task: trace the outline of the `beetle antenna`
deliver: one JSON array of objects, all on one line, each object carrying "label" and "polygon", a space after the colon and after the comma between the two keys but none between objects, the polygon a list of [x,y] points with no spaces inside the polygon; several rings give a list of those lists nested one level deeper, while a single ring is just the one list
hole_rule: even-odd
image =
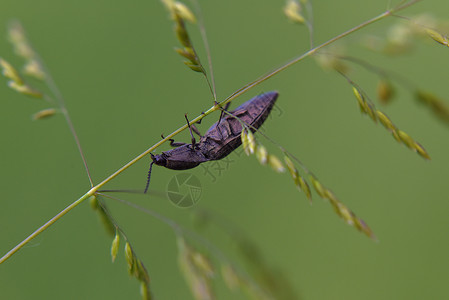
[{"label": "beetle antenna", "polygon": [[150,182],[152,167],[154,163],[154,162],[153,160],[150,164],[149,172],[148,173],[146,186],[144,192],[144,194],[146,194],[148,190]]}]

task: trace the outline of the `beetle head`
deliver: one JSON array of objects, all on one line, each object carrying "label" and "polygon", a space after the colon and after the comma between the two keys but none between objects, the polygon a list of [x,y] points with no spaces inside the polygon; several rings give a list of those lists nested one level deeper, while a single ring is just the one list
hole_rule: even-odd
[{"label": "beetle head", "polygon": [[167,162],[165,157],[164,154],[159,155],[155,155],[151,154],[151,158],[156,165],[163,166],[165,167]]}]

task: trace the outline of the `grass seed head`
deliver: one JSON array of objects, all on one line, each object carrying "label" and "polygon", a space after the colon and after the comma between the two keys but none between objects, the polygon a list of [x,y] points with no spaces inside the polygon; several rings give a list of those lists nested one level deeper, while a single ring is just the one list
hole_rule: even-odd
[{"label": "grass seed head", "polygon": [[377,123],[377,119],[376,110],[373,104],[371,103],[365,102],[366,106],[366,112],[375,123]]},{"label": "grass seed head", "polygon": [[8,29],[8,33],[9,39],[13,46],[14,50],[17,55],[22,57],[26,60],[31,60],[35,58],[35,54],[26,37],[23,28],[19,22],[13,22]]},{"label": "grass seed head", "polygon": [[280,159],[273,155],[269,154],[268,157],[268,163],[272,168],[275,171],[279,173],[281,173],[285,171],[285,168],[282,163]]},{"label": "grass seed head", "polygon": [[47,108],[49,109],[44,109],[34,114],[32,117],[33,120],[40,120],[48,118],[56,114],[57,112],[58,111],[54,108]]},{"label": "grass seed head", "polygon": [[221,274],[225,284],[232,291],[234,291],[238,289],[241,284],[241,280],[236,272],[233,267],[228,264],[225,264],[221,266]]},{"label": "grass seed head", "polygon": [[178,54],[191,61],[192,61],[196,60],[196,56],[192,48],[175,48],[175,50]]},{"label": "grass seed head", "polygon": [[197,251],[194,251],[192,255],[192,260],[195,265],[198,269],[200,271],[206,276],[211,278],[213,277],[215,273],[214,268],[210,260],[203,254]]},{"label": "grass seed head", "polygon": [[367,113],[367,104],[365,98],[359,89],[357,89],[354,85],[353,87],[353,92],[358,102],[359,106],[360,109],[362,113]]},{"label": "grass seed head", "polygon": [[175,23],[176,21],[175,31],[178,39],[184,47],[188,48],[192,48],[192,47],[188,33],[185,27],[184,21],[183,20],[180,16],[176,15],[175,16]]},{"label": "grass seed head", "polygon": [[117,230],[114,238],[112,242],[111,248],[111,252],[112,262],[114,262],[116,258],[118,251],[120,243],[120,235],[118,231]]},{"label": "grass seed head", "polygon": [[256,150],[256,156],[258,160],[262,165],[266,165],[267,164],[269,155],[265,147],[261,145],[259,145]]},{"label": "grass seed head", "polygon": [[398,130],[397,132],[400,139],[408,148],[413,149],[414,149],[415,143],[415,142],[408,134],[401,130]]},{"label": "grass seed head", "polygon": [[284,160],[293,180],[296,182],[296,180],[299,176],[299,173],[294,164],[289,157],[285,155],[284,158]]},{"label": "grass seed head", "polygon": [[380,101],[382,104],[386,104],[390,103],[393,97],[395,92],[393,87],[390,81],[385,79],[381,79],[383,80],[380,80],[377,87],[377,91],[378,97]]},{"label": "grass seed head", "polygon": [[29,60],[25,65],[23,69],[23,72],[27,75],[35,78],[39,80],[44,80],[45,78],[45,73],[42,68],[40,64],[35,60],[33,59],[34,60]]},{"label": "grass seed head", "polygon": [[5,59],[0,58],[0,66],[2,69],[2,74],[7,78],[11,79],[15,84],[20,86],[24,84],[23,80],[19,74],[19,73],[11,64],[4,60]]},{"label": "grass seed head", "polygon": [[176,1],[175,3],[174,1],[174,9],[175,9],[177,14],[184,20],[188,21],[194,24],[197,21],[195,16],[192,12],[184,3]]},{"label": "grass seed head", "polygon": [[415,92],[415,96],[418,101],[423,104],[429,107],[436,116],[442,121],[446,123],[449,123],[449,108],[443,99],[440,98],[431,92],[423,91],[419,90]]},{"label": "grass seed head", "polygon": [[249,131],[248,129],[247,133],[248,145],[249,152],[250,154],[254,154],[257,148],[257,144],[254,136],[250,129]]},{"label": "grass seed head", "polygon": [[201,300],[208,300],[215,299],[212,289],[210,278],[204,275],[204,273],[200,271],[196,265],[193,260],[193,254],[194,252],[190,245],[188,245],[183,237],[178,237],[178,260],[180,268],[187,282],[192,293],[196,299]]},{"label": "grass seed head", "polygon": [[431,37],[432,39],[440,44],[447,46],[449,46],[449,41],[447,37],[436,31],[432,29],[426,29],[426,31],[427,35]]},{"label": "grass seed head", "polygon": [[318,180],[315,176],[311,175],[310,176],[310,181],[315,190],[321,198],[326,198],[326,190],[324,187]]},{"label": "grass seed head", "polygon": [[392,131],[396,131],[396,127],[395,126],[392,122],[388,117],[387,115],[382,112],[378,110],[376,112],[377,117],[382,125],[388,130]]},{"label": "grass seed head", "polygon": [[125,244],[125,257],[128,267],[128,271],[130,275],[134,275],[135,270],[136,266],[136,259],[134,255],[134,253],[128,241]]},{"label": "grass seed head", "polygon": [[205,72],[202,66],[195,63],[193,63],[189,61],[184,61],[184,64],[190,68],[192,70],[196,72],[203,73]]},{"label": "grass seed head", "polygon": [[142,282],[144,282],[148,284],[150,283],[150,279],[147,271],[144,265],[140,259],[136,259],[136,268],[135,275],[138,280]]},{"label": "grass seed head", "polygon": [[152,298],[151,293],[149,287],[149,285],[145,282],[141,282],[140,291],[141,295],[143,300],[151,300]]},{"label": "grass seed head", "polygon": [[8,84],[9,87],[14,90],[20,93],[31,97],[40,99],[43,98],[43,94],[39,91],[36,90],[25,84],[20,85],[15,81],[9,81]]},{"label": "grass seed head", "polygon": [[295,181],[295,182],[299,187],[305,194],[309,200],[311,204],[312,198],[311,190],[308,184],[304,179],[304,178],[300,176],[299,175]]},{"label": "grass seed head", "polygon": [[247,129],[245,128],[243,128],[241,132],[241,139],[244,151],[248,156],[251,154],[249,148],[249,142],[248,138]]},{"label": "grass seed head", "polygon": [[417,142],[414,143],[414,148],[419,155],[424,158],[429,160],[431,159],[429,154],[428,153],[424,148],[422,145]]},{"label": "grass seed head", "polygon": [[303,24],[305,23],[305,19],[303,15],[302,14],[302,7],[300,3],[294,0],[287,0],[287,2],[283,9],[284,13],[289,20],[295,23],[299,24]]}]

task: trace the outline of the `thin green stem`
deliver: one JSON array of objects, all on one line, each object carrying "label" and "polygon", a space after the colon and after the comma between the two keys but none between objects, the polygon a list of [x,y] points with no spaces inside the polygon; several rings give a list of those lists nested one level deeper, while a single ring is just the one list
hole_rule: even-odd
[{"label": "thin green stem", "polygon": [[[414,1],[408,2],[389,11],[383,13],[329,40],[318,46],[295,58],[278,68],[270,72],[239,89],[224,100],[211,107],[211,108],[191,121],[191,125],[201,120],[221,107],[230,102],[239,96],[298,62],[314,54],[319,50],[346,36],[386,17],[415,3],[421,0],[416,0]],[[91,196],[102,187],[121,173],[133,165],[144,157],[167,141],[188,128],[187,124],[179,128],[139,155],[101,182],[92,188],[85,194],[48,221],[38,229],[17,245],[4,256],[0,260],[0,264],[4,262],[25,245],[53,224],[63,216],[75,207]]]}]

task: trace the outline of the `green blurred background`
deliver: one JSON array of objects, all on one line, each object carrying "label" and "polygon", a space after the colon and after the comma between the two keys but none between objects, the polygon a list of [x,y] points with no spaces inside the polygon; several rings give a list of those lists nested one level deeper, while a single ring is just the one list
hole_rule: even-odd
[{"label": "green blurred background", "polygon": [[[266,262],[288,279],[300,299],[449,299],[448,170],[449,128],[416,103],[409,91],[398,89],[398,96],[391,106],[383,108],[398,126],[424,145],[433,158],[429,163],[394,141],[385,130],[360,114],[350,87],[339,75],[323,71],[310,59],[291,68],[236,100],[233,107],[262,92],[276,90],[280,92],[278,103],[283,113],[268,120],[264,131],[297,156],[353,210],[371,226],[380,241],[375,243],[347,225],[337,217],[328,203],[316,197],[311,207],[286,174],[279,175],[260,165],[254,157],[231,155],[234,161],[215,181],[200,168],[190,171],[201,180],[202,196],[198,208],[214,211],[245,232],[258,247]],[[14,56],[6,38],[6,22],[16,18],[22,22],[34,46],[44,59],[64,96],[87,158],[94,181],[98,182],[159,140],[160,133],[169,133],[184,123],[183,113],[193,117],[210,107],[212,100],[203,78],[187,69],[172,48],[177,45],[167,13],[159,1],[43,1],[3,0],[0,12],[1,37],[0,42],[1,56],[17,65],[21,62]],[[18,95],[6,87],[6,80],[2,77],[0,86],[1,110],[1,165],[0,251],[2,255],[42,224],[89,189],[89,184],[72,138],[62,117],[38,122],[31,121],[30,115],[47,107],[45,103]],[[128,276],[122,252],[113,265],[109,256],[111,238],[106,235],[95,213],[85,202],[0,266],[0,299],[139,299],[138,282]],[[201,1],[213,59],[218,94],[221,99],[243,85],[307,49],[308,37],[305,29],[289,24],[281,12],[285,1]],[[113,215],[126,232],[150,273],[154,295],[159,299],[192,299],[178,268],[175,236],[169,227],[140,211],[113,201],[107,201]],[[395,70],[448,100],[449,50],[435,43],[418,43],[414,52],[394,59],[366,51],[357,45],[357,38],[369,33],[381,35],[397,20],[387,19],[347,38],[349,52],[380,66]],[[314,3],[316,42],[322,42],[385,10],[388,1],[351,1],[318,1]],[[119,196],[169,217],[187,228],[191,227],[192,210],[176,208],[165,199],[152,196],[123,195]],[[106,188],[144,188],[149,159],[145,159],[109,184]],[[449,19],[449,1],[424,1],[405,11],[404,16],[429,11],[438,18]],[[214,226],[202,233],[240,263],[232,240]],[[151,187],[153,191],[164,192],[175,171],[154,167]],[[351,76],[372,95],[375,91],[376,77],[356,67]],[[217,275],[217,299],[245,299],[242,293],[229,293]],[[213,114],[199,127],[203,133],[219,116]],[[197,31],[190,29],[200,54],[204,55]],[[260,139],[272,152],[277,153],[267,140]],[[188,141],[188,134],[184,133],[177,139]]]}]

